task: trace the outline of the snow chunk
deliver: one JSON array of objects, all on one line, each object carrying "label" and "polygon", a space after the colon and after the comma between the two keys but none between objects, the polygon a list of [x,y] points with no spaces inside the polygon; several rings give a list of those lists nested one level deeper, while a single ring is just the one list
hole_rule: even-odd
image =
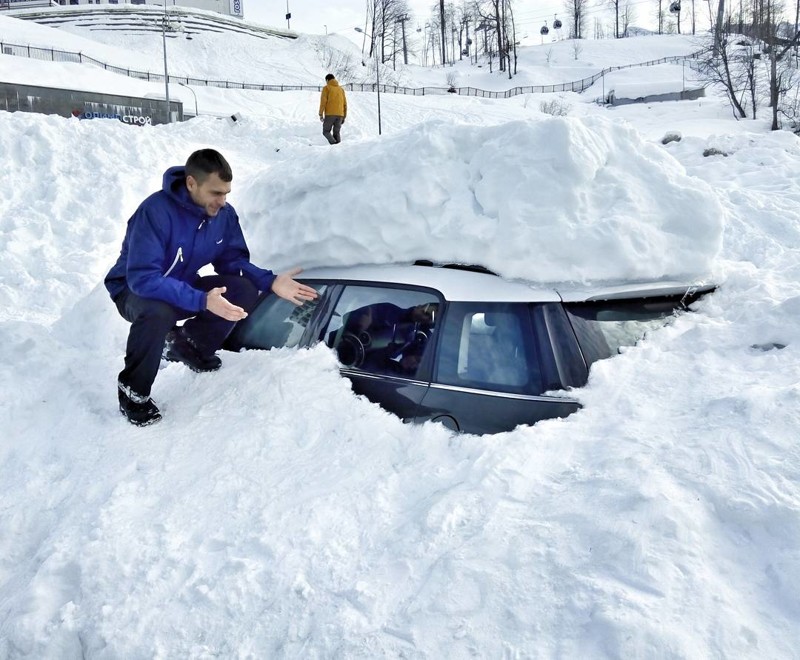
[{"label": "snow chunk", "polygon": [[581,282],[706,277],[721,246],[724,211],[713,190],[700,180],[687,175],[682,165],[660,146],[646,141],[635,130],[601,118],[558,117],[484,127],[429,121],[394,136],[325,152],[314,169],[299,161],[268,170],[246,183],[237,207],[248,221],[248,238],[255,252],[268,255],[265,262],[283,267],[398,262],[426,259],[481,264],[507,277],[543,282]]}]

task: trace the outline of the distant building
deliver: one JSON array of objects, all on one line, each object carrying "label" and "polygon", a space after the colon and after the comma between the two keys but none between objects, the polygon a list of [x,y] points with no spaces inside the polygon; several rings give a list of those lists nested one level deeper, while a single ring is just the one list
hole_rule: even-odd
[{"label": "distant building", "polygon": [[48,7],[59,3],[55,0],[0,0],[0,10],[37,7]]},{"label": "distant building", "polygon": [[[116,5],[152,5],[163,6],[163,1],[149,0],[0,0],[0,9],[16,9],[65,5],[101,5],[105,4]],[[243,18],[243,0],[167,0],[169,5],[212,11],[225,15]]]}]

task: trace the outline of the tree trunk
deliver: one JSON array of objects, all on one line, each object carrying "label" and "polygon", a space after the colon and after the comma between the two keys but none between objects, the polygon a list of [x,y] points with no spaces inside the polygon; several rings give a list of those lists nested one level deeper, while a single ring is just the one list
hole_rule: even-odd
[{"label": "tree trunk", "polygon": [[442,65],[444,66],[446,62],[446,50],[445,27],[445,5],[444,0],[440,0],[440,12],[441,34]]},{"label": "tree trunk", "polygon": [[770,102],[772,109],[772,123],[771,130],[775,131],[779,129],[778,114],[778,105],[779,97],[777,71],[777,60],[776,45],[774,42],[770,51]]},{"label": "tree trunk", "polygon": [[724,0],[719,0],[717,16],[714,38],[714,46],[713,55],[715,58],[719,56],[721,45],[721,39],[724,14]]}]

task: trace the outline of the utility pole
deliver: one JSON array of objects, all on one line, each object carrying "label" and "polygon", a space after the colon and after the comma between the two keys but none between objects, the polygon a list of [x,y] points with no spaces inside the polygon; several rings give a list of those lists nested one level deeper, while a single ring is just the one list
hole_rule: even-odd
[{"label": "utility pole", "polygon": [[171,106],[169,92],[169,79],[167,57],[166,37],[167,23],[167,16],[168,18],[166,0],[164,0],[164,14],[162,20],[162,30],[163,50],[164,68],[165,94],[167,117],[167,123],[171,123]]},{"label": "utility pole", "polygon": [[490,73],[492,73],[492,50],[488,43],[488,24],[484,24],[485,46],[488,50],[489,57]]}]

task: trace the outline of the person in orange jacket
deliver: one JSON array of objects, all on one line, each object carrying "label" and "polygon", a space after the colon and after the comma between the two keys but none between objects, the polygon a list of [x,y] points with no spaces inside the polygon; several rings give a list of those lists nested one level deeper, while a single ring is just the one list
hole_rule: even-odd
[{"label": "person in orange jacket", "polygon": [[326,86],[322,89],[319,110],[319,117],[323,125],[323,134],[331,145],[341,143],[341,127],[344,123],[347,112],[347,104],[345,92],[336,80],[334,75],[329,73],[325,76]]}]

